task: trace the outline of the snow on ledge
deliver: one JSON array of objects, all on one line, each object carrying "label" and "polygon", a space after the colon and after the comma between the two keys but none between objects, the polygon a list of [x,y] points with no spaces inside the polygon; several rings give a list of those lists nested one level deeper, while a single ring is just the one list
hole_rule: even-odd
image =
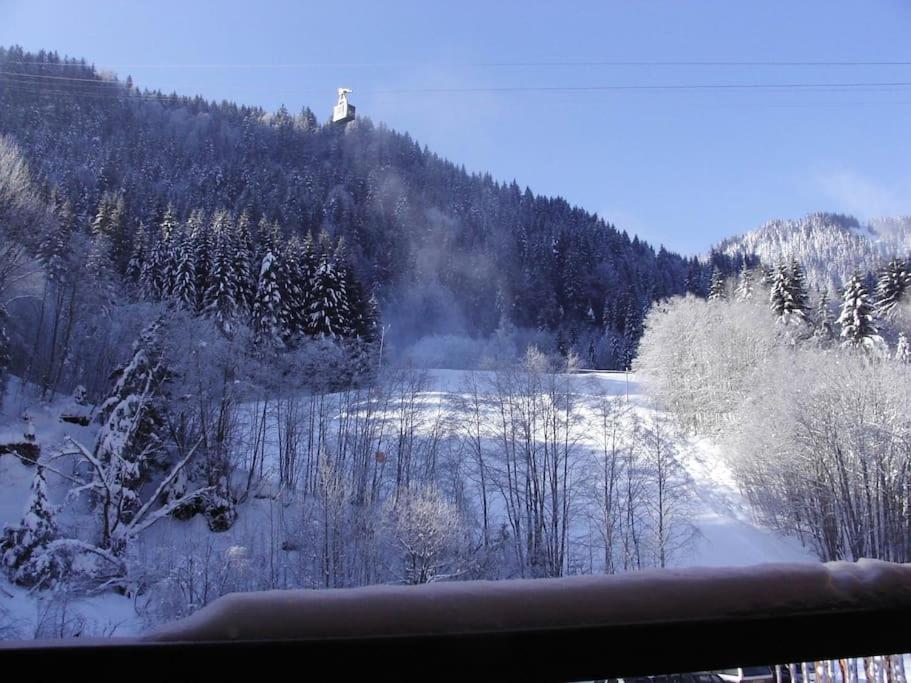
[{"label": "snow on ledge", "polygon": [[326,638],[465,633],[678,621],[819,612],[911,607],[911,566],[871,560],[819,564],[769,564],[750,567],[653,570],[609,576],[581,576],[556,579],[450,582],[419,586],[382,585],[348,589],[267,591],[226,595],[188,617],[146,635],[146,641],[208,641]]}]

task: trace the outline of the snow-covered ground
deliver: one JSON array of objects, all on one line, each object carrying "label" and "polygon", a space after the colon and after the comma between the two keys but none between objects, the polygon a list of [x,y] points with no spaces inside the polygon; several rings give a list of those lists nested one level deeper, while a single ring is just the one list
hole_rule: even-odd
[{"label": "snow-covered ground", "polygon": [[705,440],[694,440],[686,443],[683,464],[693,480],[698,508],[692,520],[700,532],[694,552],[681,562],[685,566],[735,566],[774,562],[818,562],[817,558],[793,538],[784,537],[758,524],[749,505],[737,488],[730,470],[717,446]]},{"label": "snow-covered ground", "polygon": [[[694,549],[678,559],[677,566],[740,566],[771,562],[818,562],[817,558],[795,539],[784,537],[764,527],[756,521],[749,504],[739,490],[722,452],[716,445],[705,439],[688,439],[678,444],[682,463],[694,483],[695,505],[692,520],[699,532]],[[626,399],[642,417],[653,411],[644,387],[633,372],[581,372],[572,378],[579,392],[597,394],[604,392]],[[437,394],[458,393],[463,386],[465,372],[454,370],[431,370],[429,374],[430,391]],[[598,448],[594,435],[589,435],[580,442]]]},{"label": "snow-covered ground", "polygon": [[[758,523],[736,485],[719,447],[705,440],[685,440],[677,444],[683,464],[693,483],[694,503],[691,520],[699,532],[693,548],[674,562],[678,566],[740,566],[771,562],[816,562],[815,558],[794,539],[785,538]],[[58,417],[68,399],[45,404],[23,398],[15,385],[11,386],[0,422],[0,432],[15,436],[26,427],[21,415],[27,410],[43,450],[42,461],[52,453],[66,434],[91,445],[95,427],[82,427],[61,422]],[[130,600],[114,593],[74,600],[64,606],[75,624],[84,623],[85,635],[128,635],[140,632],[144,627]],[[13,627],[20,637],[34,637],[40,622],[53,620],[61,608],[57,604],[52,611],[46,598],[13,586],[0,577],[0,638],[4,627]],[[641,385],[633,373],[593,372],[572,375],[571,381],[581,395],[609,393],[627,400],[632,409],[646,417],[653,410]],[[9,455],[0,456],[0,524],[19,522],[35,469]],[[465,371],[429,370],[422,404],[427,411],[439,411],[441,404],[451,408],[453,396],[461,392],[466,380]],[[187,523],[169,519],[150,531],[173,551],[208,536],[205,523],[198,517]],[[219,549],[230,547],[237,539],[243,539],[267,519],[271,523],[266,501],[253,499],[240,508],[238,521],[228,533],[216,535]],[[56,502],[62,501],[67,482],[50,474],[49,481]],[[63,528],[81,523],[78,515],[64,513],[59,520]],[[579,444],[597,450],[596,434],[583,434]]]}]

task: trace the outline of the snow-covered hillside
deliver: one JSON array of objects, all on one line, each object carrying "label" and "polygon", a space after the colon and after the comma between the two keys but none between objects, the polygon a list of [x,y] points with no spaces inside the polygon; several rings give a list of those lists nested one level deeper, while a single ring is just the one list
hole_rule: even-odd
[{"label": "snow-covered hillside", "polygon": [[[689,476],[694,496],[691,518],[698,532],[693,544],[674,564],[683,567],[710,566],[738,566],[770,562],[814,562],[819,561],[795,539],[784,537],[764,527],[756,521],[749,504],[739,491],[721,450],[708,440],[683,438],[677,443],[680,461]],[[644,419],[657,413],[636,373],[608,372],[574,374],[573,380],[579,393],[593,397],[607,393],[626,401]],[[444,396],[458,394],[464,385],[464,372],[451,370],[433,370],[431,374],[432,391]],[[594,449],[599,448],[597,435],[591,429],[582,438],[579,443]],[[591,424],[597,423],[597,417],[589,412],[586,417]]]},{"label": "snow-covered hillside", "polygon": [[[251,574],[288,572],[298,551],[289,542],[299,530],[299,514],[275,484],[281,464],[279,415],[264,426],[263,481],[257,493],[239,506],[239,519],[229,531],[213,535],[199,516],[186,522],[168,518],[147,532],[134,553],[161,581],[182,580],[190,569],[180,562],[203,548],[234,590],[257,589],[265,584]],[[785,538],[759,525],[735,484],[722,452],[709,441],[676,438],[675,447],[689,490],[687,516],[697,532],[669,564],[673,566],[725,566],[787,561],[812,562],[816,559],[793,539]],[[0,579],[0,614],[7,636],[122,635],[141,632],[162,619],[165,612],[150,604],[163,598],[143,596],[133,600],[111,592],[68,598],[63,605],[38,591],[31,593]],[[599,402],[607,396],[643,421],[665,417],[654,410],[634,374],[599,372],[557,377],[568,382],[580,402],[576,452],[600,452]],[[497,379],[494,373],[436,370],[423,373],[417,404],[421,414],[413,417],[418,438],[439,438],[440,420],[450,425],[466,411],[467,387],[492,387]],[[3,417],[8,434],[19,429],[23,412],[28,411],[43,450],[42,459],[63,474],[72,472],[72,464],[65,458],[50,461],[64,434],[90,444],[95,428],[64,424],[58,418],[65,400],[45,405],[22,397],[16,386],[9,394]],[[0,523],[18,523],[35,468],[9,455],[0,456]],[[61,514],[61,528],[75,534],[89,523],[88,510],[68,503]],[[570,544],[584,544],[585,535],[591,536],[591,516],[577,514],[571,523]],[[69,483],[51,471],[48,478],[54,503],[62,504]],[[504,506],[491,490],[491,515],[505,514]],[[266,549],[266,536],[285,551],[278,556]],[[217,596],[197,596],[190,600],[199,607]],[[582,493],[576,493],[574,506],[588,505]],[[596,558],[590,569],[598,572],[602,566]],[[469,495],[478,496],[468,483]],[[272,584],[284,585],[279,577]]]},{"label": "snow-covered hillside", "polygon": [[911,217],[880,218],[863,224],[853,217],[826,213],[815,213],[796,220],[773,220],[755,230],[722,241],[715,249],[729,255],[756,254],[765,265],[774,266],[782,259],[796,258],[805,269],[809,286],[819,289],[827,288],[831,291],[839,291],[854,270],[859,268],[863,272],[875,271],[889,259],[896,256],[905,257],[911,252]]}]

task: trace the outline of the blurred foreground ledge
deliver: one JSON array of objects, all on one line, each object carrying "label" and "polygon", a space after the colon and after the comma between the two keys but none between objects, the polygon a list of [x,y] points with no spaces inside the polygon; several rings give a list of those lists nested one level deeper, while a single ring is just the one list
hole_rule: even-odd
[{"label": "blurred foreground ledge", "polygon": [[333,679],[369,676],[402,680],[451,680],[469,677],[538,680],[571,680],[620,677],[831,659],[911,651],[911,566],[864,560],[821,564],[769,564],[750,567],[652,570],[609,576],[579,576],[554,579],[454,582],[414,586],[374,586],[354,589],[275,591],[226,595],[188,617],[135,640],[0,643],[0,661],[7,665],[47,663],[71,665],[118,662],[136,666],[202,666],[235,674],[288,663],[298,671],[327,671]]}]

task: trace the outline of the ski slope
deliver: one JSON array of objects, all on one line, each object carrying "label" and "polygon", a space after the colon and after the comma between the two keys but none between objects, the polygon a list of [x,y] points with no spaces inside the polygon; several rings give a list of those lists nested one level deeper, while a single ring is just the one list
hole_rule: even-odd
[{"label": "ski slope", "polygon": [[[693,548],[676,562],[677,566],[696,567],[741,566],[772,562],[819,562],[817,558],[795,539],[785,537],[761,525],[752,513],[751,507],[739,490],[720,448],[706,439],[687,439],[678,444],[681,462],[692,480],[695,502],[692,521],[699,533]],[[596,371],[578,373],[571,378],[580,394],[607,392],[628,401],[642,417],[655,410],[643,384],[634,373]],[[429,375],[430,390],[439,397],[459,392],[464,383],[466,371],[448,370],[430,370]],[[598,448],[593,436],[585,436],[581,443]]]}]

